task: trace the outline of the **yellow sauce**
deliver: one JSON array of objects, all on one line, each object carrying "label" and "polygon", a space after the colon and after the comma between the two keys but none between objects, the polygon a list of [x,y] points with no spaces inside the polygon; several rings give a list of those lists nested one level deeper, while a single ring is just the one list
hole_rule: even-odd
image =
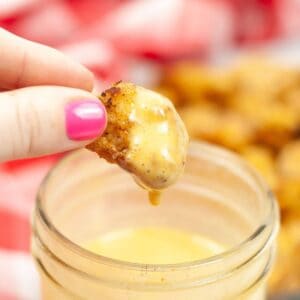
[{"label": "yellow sauce", "polygon": [[156,206],[160,204],[161,191],[151,190],[149,190],[148,194],[148,198],[150,202],[153,206]]},{"label": "yellow sauce", "polygon": [[144,227],[146,228],[126,229],[105,234],[83,245],[87,249],[97,254],[119,260],[136,263],[147,264],[171,264],[189,262],[210,257],[220,253],[225,250],[223,246],[198,234],[188,232],[174,229],[159,227]]},{"label": "yellow sauce", "polygon": [[88,149],[94,151],[101,157],[112,163],[116,163],[122,168],[132,174],[137,183],[142,187],[150,192],[152,203],[158,204],[159,200],[158,191],[166,188],[177,181],[178,177],[183,173],[186,159],[188,142],[188,135],[185,126],[171,101],[158,93],[130,83],[119,82],[103,92],[100,97],[107,110],[108,120],[107,127],[103,135],[87,146]]},{"label": "yellow sauce", "polygon": [[129,150],[125,159],[134,167],[135,178],[140,185],[150,191],[155,190],[149,194],[151,203],[158,204],[159,200],[159,194],[157,191],[165,188],[174,183],[183,172],[185,162],[188,143],[188,135],[182,121],[176,111],[171,101],[165,97],[153,91],[136,86],[136,95],[133,100],[132,109],[129,118],[133,125],[130,131],[130,139]]}]

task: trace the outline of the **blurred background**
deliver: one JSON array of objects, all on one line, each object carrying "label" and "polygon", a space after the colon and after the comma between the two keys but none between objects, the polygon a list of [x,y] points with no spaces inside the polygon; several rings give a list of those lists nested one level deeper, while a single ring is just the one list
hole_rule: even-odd
[{"label": "blurred background", "polygon": [[[263,176],[277,196],[281,209],[282,226],[280,234],[277,263],[270,281],[271,299],[300,299],[300,0],[131,0],[0,0],[0,26],[23,37],[49,45],[59,49],[85,65],[95,73],[97,91],[118,80],[130,80],[157,90],[173,100],[185,123],[192,138],[207,141],[223,146],[241,154]],[[0,165],[0,300],[38,300],[38,280],[29,254],[30,234],[30,216],[38,186],[49,169],[62,155],[11,162]]]}]

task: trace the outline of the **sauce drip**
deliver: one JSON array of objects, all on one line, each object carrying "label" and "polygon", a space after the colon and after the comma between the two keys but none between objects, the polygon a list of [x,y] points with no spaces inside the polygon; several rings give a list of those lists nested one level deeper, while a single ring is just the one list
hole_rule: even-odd
[{"label": "sauce drip", "polygon": [[160,204],[161,191],[151,190],[149,191],[148,192],[148,196],[150,203],[154,206],[156,206]]}]

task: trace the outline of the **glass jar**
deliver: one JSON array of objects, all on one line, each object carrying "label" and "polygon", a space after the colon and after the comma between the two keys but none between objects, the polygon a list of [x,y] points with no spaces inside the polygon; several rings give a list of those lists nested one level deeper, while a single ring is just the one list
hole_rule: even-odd
[{"label": "glass jar", "polygon": [[[277,204],[269,190],[253,170],[238,157],[224,150],[206,144],[192,143],[189,150],[189,156],[184,176],[173,186],[164,192],[161,204],[157,207],[150,206],[147,199],[147,193],[137,186],[131,176],[116,166],[105,162],[92,153],[84,150],[72,153],[61,161],[50,173],[44,181],[39,191],[33,222],[32,252],[41,275],[42,295],[43,300],[57,299],[134,300],[150,300],[248,299],[263,300],[266,296],[266,279],[274,260],[275,242],[279,221]],[[122,229],[153,225],[175,228],[198,233],[226,246],[228,250],[221,254],[202,260],[179,264],[145,265],[115,260],[92,253],[79,246],[104,233]]]}]

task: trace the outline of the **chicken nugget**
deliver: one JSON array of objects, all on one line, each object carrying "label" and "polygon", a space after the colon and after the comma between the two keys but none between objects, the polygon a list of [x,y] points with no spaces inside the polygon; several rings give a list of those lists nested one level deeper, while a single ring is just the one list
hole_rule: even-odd
[{"label": "chicken nugget", "polygon": [[255,94],[274,97],[280,97],[293,87],[299,85],[299,71],[290,68],[286,68],[281,65],[269,60],[264,57],[250,57],[242,59],[235,68],[233,72],[236,84],[236,88],[239,93]]},{"label": "chicken nugget", "polygon": [[254,128],[251,123],[244,118],[240,115],[230,111],[223,113],[215,139],[217,143],[226,147],[232,150],[238,151],[239,150],[253,141],[254,137]]},{"label": "chicken nugget", "polygon": [[189,133],[190,137],[200,139],[204,139],[211,142],[215,141],[219,126],[220,126],[220,121],[221,115],[218,109],[213,105],[204,104],[202,105],[193,105],[184,107],[179,109],[179,113],[183,120]]},{"label": "chicken nugget", "polygon": [[270,149],[266,147],[257,145],[249,145],[242,150],[241,153],[244,158],[260,173],[267,182],[273,191],[277,189],[278,185],[278,178],[276,173],[275,162],[273,155]]},{"label": "chicken nugget", "polygon": [[181,99],[182,103],[186,104],[190,103],[195,104],[207,99],[219,101],[221,103],[225,101],[226,97],[230,95],[233,90],[233,82],[231,78],[230,73],[226,70],[203,66],[198,63],[192,62],[184,62],[172,66],[166,73],[163,79],[163,84],[173,87],[177,92]]},{"label": "chicken nugget", "polygon": [[281,176],[285,178],[294,179],[298,179],[300,182],[300,139],[291,142],[286,145],[282,149],[278,157],[277,164],[277,166]]},{"label": "chicken nugget", "polygon": [[188,136],[184,124],[177,113],[171,101],[159,94],[130,83],[121,83],[116,84],[101,94],[100,99],[106,107],[108,118],[108,124],[106,130],[103,135],[87,146],[88,149],[94,151],[101,157],[112,163],[116,163],[122,168],[134,175],[134,177],[141,186],[149,190],[160,190],[165,188],[174,183],[182,173],[185,164],[188,141]]}]

